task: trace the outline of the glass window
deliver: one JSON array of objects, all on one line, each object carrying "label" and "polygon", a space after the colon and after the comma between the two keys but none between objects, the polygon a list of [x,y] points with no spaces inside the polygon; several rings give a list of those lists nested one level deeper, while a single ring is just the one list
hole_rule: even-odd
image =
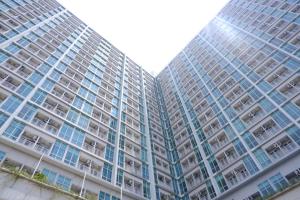
[{"label": "glass window", "polygon": [[262,149],[258,148],[260,149],[258,149],[253,152],[256,158],[259,162],[262,167],[267,167],[270,163],[271,165],[271,161]]},{"label": "glass window", "polygon": [[8,118],[8,116],[1,112],[0,113],[0,127],[5,123]]},{"label": "glass window", "polygon": [[79,115],[79,114],[76,110],[72,109],[70,109],[67,116],[67,119],[72,122],[75,123],[77,122]]},{"label": "glass window", "polygon": [[56,159],[61,160],[63,159],[66,149],[67,145],[64,143],[58,140],[57,140],[54,145],[51,153],[50,156]]},{"label": "glass window", "polygon": [[111,182],[112,170],[112,166],[110,164],[106,163],[104,163],[102,177],[102,179],[107,181]]},{"label": "glass window", "polygon": [[14,120],[13,120],[9,126],[4,132],[3,134],[4,136],[9,138],[13,140],[16,140],[23,131],[23,130],[25,126],[26,125],[18,121]]},{"label": "glass window", "polygon": [[71,184],[71,179],[61,175],[59,175],[56,182],[57,186],[58,186],[65,190],[69,190],[69,188]]},{"label": "glass window", "polygon": [[268,112],[271,112],[275,107],[270,101],[265,98],[263,99],[259,102],[259,103],[264,110]]},{"label": "glass window", "polygon": [[300,145],[300,129],[294,125],[292,126],[291,127],[287,129],[287,132],[292,139],[299,145]]},{"label": "glass window", "polygon": [[54,86],[55,83],[52,81],[48,79],[46,79],[42,85],[41,88],[42,88],[47,91],[51,91]]},{"label": "glass window", "polygon": [[48,94],[39,89],[36,93],[35,91],[35,93],[31,99],[32,101],[38,104],[41,104],[44,100],[47,95]]},{"label": "glass window", "polygon": [[31,104],[27,103],[22,109],[19,113],[18,116],[18,117],[22,118],[27,121],[30,121],[35,114],[36,114],[37,108],[37,107]]},{"label": "glass window", "polygon": [[65,122],[60,130],[59,134],[58,136],[68,141],[69,141],[69,140],[71,137],[74,130],[74,127],[66,123]]},{"label": "glass window", "polygon": [[252,158],[248,155],[243,158],[243,159],[245,166],[251,175],[257,172],[258,170],[259,172],[259,170]]},{"label": "glass window", "polygon": [[64,162],[72,166],[75,166],[77,163],[79,156],[79,150],[75,148],[69,146],[68,150],[66,154]]},{"label": "glass window", "polygon": [[270,178],[270,180],[273,185],[273,187],[274,185],[277,191],[281,191],[287,187],[288,187],[288,183],[284,177],[279,173],[275,175]]},{"label": "glass window", "polygon": [[71,142],[76,145],[80,147],[82,146],[84,140],[85,134],[84,132],[76,128],[75,128],[72,138]]},{"label": "glass window", "polygon": [[220,174],[215,177],[215,178],[217,182],[218,186],[219,187],[221,192],[223,192],[229,189],[228,188],[228,187],[225,181],[223,176],[221,175],[223,174]]},{"label": "glass window", "polygon": [[214,173],[220,170],[220,169],[217,162],[214,157],[215,156],[213,156],[209,158],[208,161],[213,173]]},{"label": "glass window", "polygon": [[282,112],[278,111],[274,112],[272,115],[273,119],[278,123],[276,124],[280,124],[278,125],[283,128],[287,126],[290,122],[290,121]]},{"label": "glass window", "polygon": [[87,128],[87,127],[89,123],[89,117],[85,116],[86,115],[81,114],[78,122],[78,126],[82,127],[83,128]]},{"label": "glass window", "polygon": [[2,106],[1,107],[1,108],[9,113],[13,113],[21,103],[22,101],[23,100],[19,98],[13,95],[14,96],[10,96],[9,99],[8,97]]},{"label": "glass window", "polygon": [[246,133],[242,135],[244,136],[242,136],[244,140],[250,149],[251,149],[258,145],[257,141],[255,139],[251,134],[252,133],[246,132]]},{"label": "glass window", "polygon": [[107,160],[112,162],[113,161],[114,151],[114,147],[109,144],[107,144],[106,147],[105,155],[105,159],[107,159]]},{"label": "glass window", "polygon": [[233,121],[233,124],[239,133],[243,132],[245,129],[245,127],[243,123],[240,119],[237,119]]},{"label": "glass window", "polygon": [[77,96],[76,96],[74,101],[73,104],[76,108],[81,109],[82,106],[84,101],[81,97]]},{"label": "glass window", "polygon": [[263,182],[258,185],[259,190],[263,197],[270,196],[276,192],[274,190],[268,181],[267,180]]},{"label": "glass window", "polygon": [[236,139],[233,143],[236,150],[239,154],[239,155],[243,155],[246,151],[246,150],[244,146],[239,139]]},{"label": "glass window", "polygon": [[17,91],[17,93],[24,97],[25,97],[32,91],[33,87],[32,85],[26,82],[24,82]]},{"label": "glass window", "polygon": [[35,71],[36,72],[32,73],[33,74],[29,77],[29,81],[30,81],[35,84],[39,83],[41,80],[43,76],[39,73]]},{"label": "glass window", "polygon": [[91,114],[93,107],[93,105],[89,103],[86,101],[85,101],[83,105],[83,111],[88,114]]},{"label": "glass window", "polygon": [[283,108],[289,115],[295,119],[299,118],[300,116],[300,110],[296,105],[291,102],[288,103],[283,106]]},{"label": "glass window", "polygon": [[42,175],[43,173],[47,178],[47,182],[51,184],[53,184],[55,181],[57,174],[57,173],[48,169],[44,168],[42,171]]}]

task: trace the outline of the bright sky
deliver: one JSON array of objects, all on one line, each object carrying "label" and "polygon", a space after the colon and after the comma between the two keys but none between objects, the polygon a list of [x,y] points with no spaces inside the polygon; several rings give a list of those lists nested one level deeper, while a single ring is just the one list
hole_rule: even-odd
[{"label": "bright sky", "polygon": [[57,0],[64,6],[97,32],[106,39],[149,72],[157,74],[177,55],[198,32],[214,17],[229,0]]}]

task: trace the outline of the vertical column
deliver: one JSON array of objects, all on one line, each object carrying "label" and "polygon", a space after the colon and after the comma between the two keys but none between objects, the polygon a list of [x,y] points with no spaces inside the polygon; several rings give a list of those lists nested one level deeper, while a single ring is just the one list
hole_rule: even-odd
[{"label": "vertical column", "polygon": [[150,187],[150,196],[151,200],[156,200],[155,182],[154,175],[153,160],[152,156],[151,141],[149,125],[148,113],[146,100],[144,78],[144,73],[142,69],[140,67],[140,72],[142,75],[142,95],[143,99],[144,115],[145,127],[146,143],[148,148],[147,149],[148,164]]},{"label": "vertical column", "polygon": [[[186,116],[190,125],[191,128],[194,133],[196,133],[196,130],[193,123],[192,122],[191,118],[188,113],[187,109],[181,94],[179,90],[173,75],[171,70],[169,66],[168,67],[169,72],[170,70],[171,78],[175,86],[176,92],[177,92]],[[217,196],[220,194],[220,191],[218,186],[217,185],[216,181],[213,177],[212,175],[213,173],[211,169],[207,160],[205,159],[203,159],[205,165],[207,170],[208,170],[209,176],[213,186],[216,192]],[[201,154],[201,155],[205,155],[205,154],[199,139],[198,137],[195,137],[196,142],[199,150]]]},{"label": "vertical column", "polygon": [[123,90],[124,84],[124,80],[126,64],[126,59],[127,59],[126,55],[124,55],[123,62],[121,78],[121,84],[120,97],[118,105],[118,120],[116,136],[115,152],[114,156],[112,178],[112,184],[117,185],[117,174],[118,166],[119,148],[119,142],[121,130],[121,124],[122,106]]}]

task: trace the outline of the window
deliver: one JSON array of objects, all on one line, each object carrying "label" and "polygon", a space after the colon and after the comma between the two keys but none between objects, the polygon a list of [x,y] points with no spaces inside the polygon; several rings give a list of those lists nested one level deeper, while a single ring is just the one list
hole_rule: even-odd
[{"label": "window", "polygon": [[30,121],[35,114],[37,110],[36,106],[35,106],[31,104],[27,103],[22,109],[19,113],[18,116],[18,117],[22,118],[27,121]]},{"label": "window", "polygon": [[75,128],[72,138],[71,142],[76,145],[80,147],[82,146],[84,140],[85,134],[84,132],[76,128]]},{"label": "window", "polygon": [[0,127],[3,125],[8,118],[8,116],[1,112],[0,113]]},{"label": "window", "polygon": [[47,91],[51,91],[55,83],[54,82],[49,80],[50,79],[46,79],[42,85],[41,88],[42,88]]},{"label": "window", "polygon": [[32,91],[33,87],[32,85],[26,82],[24,82],[17,91],[17,93],[24,97],[25,97]]},{"label": "window", "polygon": [[150,191],[150,184],[144,180],[143,183],[143,193],[144,197],[149,198],[147,199],[151,198]]},{"label": "window", "polygon": [[100,191],[99,194],[99,200],[110,200],[110,194],[108,193],[106,193],[102,191]]},{"label": "window", "polygon": [[147,150],[146,149],[142,147],[141,152],[141,160],[146,161],[147,161]]},{"label": "window", "polygon": [[265,99],[262,99],[259,103],[264,110],[268,112],[271,112],[275,107],[270,101],[264,98]]},{"label": "window", "polygon": [[57,186],[58,186],[65,190],[69,190],[70,185],[71,183],[71,179],[61,175],[59,175],[56,182]]},{"label": "window", "polygon": [[57,173],[48,169],[44,168],[42,171],[42,175],[43,173],[47,178],[47,182],[51,184],[53,184],[55,181],[57,174]]},{"label": "window", "polygon": [[67,152],[65,158],[64,162],[72,166],[75,166],[77,163],[79,155],[79,150],[75,149],[77,148],[69,147]]},{"label": "window", "polygon": [[295,105],[291,102],[288,103],[283,106],[283,108],[289,115],[295,119],[299,118],[300,116],[300,109]]},{"label": "window", "polygon": [[93,107],[93,105],[85,101],[83,105],[83,111],[88,114],[91,114]]},{"label": "window", "polygon": [[109,144],[106,145],[105,159],[106,159],[112,162],[113,161],[114,151],[114,147]]},{"label": "window", "polygon": [[263,182],[258,185],[259,190],[261,193],[263,197],[268,196],[269,196],[275,193],[274,189],[272,187],[268,181],[267,180]]},{"label": "window", "polygon": [[273,119],[277,122],[277,124],[283,128],[287,126],[290,122],[290,121],[282,112],[278,111],[274,112],[272,115]]},{"label": "window", "polygon": [[74,129],[75,128],[70,125],[66,123],[64,123],[59,133],[59,137],[60,137],[68,141],[69,141],[69,140],[71,137],[74,130]]},{"label": "window", "polygon": [[83,100],[81,97],[77,96],[76,96],[74,101],[73,104],[76,108],[81,109],[82,106],[84,101]]},{"label": "window", "polygon": [[213,156],[209,158],[208,161],[213,173],[214,173],[220,170],[218,165],[214,157]]},{"label": "window", "polygon": [[243,160],[245,165],[247,169],[250,173],[251,175],[257,172],[258,170],[259,172],[259,170],[252,158],[248,155],[244,157]]},{"label": "window", "polygon": [[107,181],[111,182],[112,170],[112,166],[110,164],[106,163],[104,163],[102,177],[102,179]]},{"label": "window", "polygon": [[219,187],[221,192],[223,192],[229,189],[228,188],[228,187],[225,181],[223,176],[221,175],[223,174],[220,174],[215,177],[215,178],[217,182],[218,186]]},{"label": "window", "polygon": [[264,167],[268,166],[271,162],[267,155],[265,153],[262,149],[258,149],[253,152],[257,160],[258,160],[262,167]]},{"label": "window", "polygon": [[233,124],[237,130],[237,131],[241,133],[242,132],[245,130],[245,127],[243,123],[240,119],[235,119],[237,120],[233,121]]},{"label": "window", "polygon": [[64,143],[58,140],[57,140],[54,145],[51,153],[50,156],[56,159],[61,160],[63,159],[66,149],[67,145]]},{"label": "window", "polygon": [[79,117],[78,125],[83,128],[87,128],[87,127],[89,123],[89,117],[85,116],[86,115],[81,114],[80,119]]},{"label": "window", "polygon": [[279,191],[280,191],[286,188],[287,186],[288,188],[288,183],[283,176],[279,173],[275,175],[270,178],[270,180],[273,185],[274,187],[275,185],[276,190]]},{"label": "window", "polygon": [[79,115],[79,114],[76,110],[72,109],[71,108],[67,116],[67,119],[72,122],[75,123],[77,122]]},{"label": "window", "polygon": [[0,163],[3,161],[6,155],[6,153],[0,150]]},{"label": "window", "polygon": [[287,128],[287,132],[292,139],[298,144],[300,145],[300,129],[294,125],[292,126],[288,129]]},{"label": "window", "polygon": [[120,150],[119,151],[118,160],[118,164],[120,167],[124,167],[124,152]]},{"label": "window", "polygon": [[149,175],[148,166],[144,163],[142,163],[142,172],[143,178],[144,178],[148,180],[149,179]]},{"label": "window", "polygon": [[23,123],[19,122],[20,121],[13,120],[9,126],[4,132],[3,135],[13,140],[16,140],[22,132],[25,126]]},{"label": "window", "polygon": [[35,71],[30,77],[29,80],[30,81],[35,84],[39,83],[43,76],[39,73]]},{"label": "window", "polygon": [[242,136],[244,140],[250,149],[251,149],[258,145],[257,141],[255,139],[251,134],[252,133],[246,132],[246,133],[242,135],[244,136]]},{"label": "window", "polygon": [[115,144],[115,132],[111,130],[109,130],[108,137],[108,141],[113,144]]},{"label": "window", "polygon": [[123,170],[119,169],[118,168],[117,175],[117,185],[120,186],[123,184]]},{"label": "window", "polygon": [[32,101],[38,104],[41,104],[44,100],[47,94],[41,90],[40,89],[36,92],[35,93],[31,99]]},{"label": "window", "polygon": [[244,146],[239,139],[236,139],[233,143],[237,152],[240,154],[238,155],[243,155],[246,151],[245,147]]},{"label": "window", "polygon": [[3,105],[2,104],[1,108],[9,113],[13,113],[21,103],[22,101],[23,100],[15,96],[9,96],[11,97],[7,98]]}]

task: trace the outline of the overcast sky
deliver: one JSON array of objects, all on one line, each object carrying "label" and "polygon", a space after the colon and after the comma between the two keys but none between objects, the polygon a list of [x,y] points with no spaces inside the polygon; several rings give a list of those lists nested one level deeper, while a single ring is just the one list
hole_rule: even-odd
[{"label": "overcast sky", "polygon": [[57,0],[63,5],[106,39],[149,72],[159,73],[187,44],[220,10],[230,0]]}]

